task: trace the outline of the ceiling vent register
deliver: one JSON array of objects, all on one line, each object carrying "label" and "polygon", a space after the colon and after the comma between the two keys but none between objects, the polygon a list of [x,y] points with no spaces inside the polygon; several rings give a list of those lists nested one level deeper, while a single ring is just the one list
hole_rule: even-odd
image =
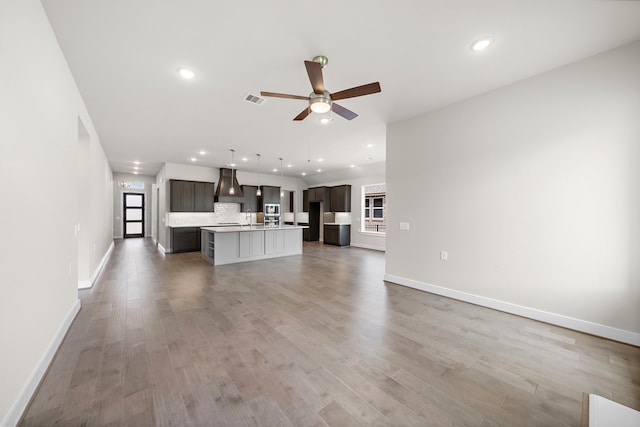
[{"label": "ceiling vent register", "polygon": [[263,105],[266,101],[266,99],[249,93],[245,96],[244,100],[251,103],[258,105]]}]

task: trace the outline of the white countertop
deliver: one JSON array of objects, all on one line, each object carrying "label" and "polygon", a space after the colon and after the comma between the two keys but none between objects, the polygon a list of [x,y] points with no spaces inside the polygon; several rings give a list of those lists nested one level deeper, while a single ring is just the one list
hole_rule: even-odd
[{"label": "white countertop", "polygon": [[214,233],[244,232],[262,231],[277,230],[286,230],[301,229],[308,228],[308,226],[282,225],[278,227],[259,225],[244,225],[242,226],[223,226],[201,227],[201,231],[202,230]]},{"label": "white countertop", "polygon": [[352,225],[348,223],[331,223],[325,222],[324,225]]}]

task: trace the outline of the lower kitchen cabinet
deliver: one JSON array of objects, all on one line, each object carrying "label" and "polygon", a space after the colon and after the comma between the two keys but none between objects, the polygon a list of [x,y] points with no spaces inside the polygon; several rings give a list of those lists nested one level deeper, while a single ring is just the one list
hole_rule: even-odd
[{"label": "lower kitchen cabinet", "polygon": [[350,224],[324,224],[324,243],[329,244],[341,246],[350,246]]},{"label": "lower kitchen cabinet", "polygon": [[172,253],[200,251],[201,249],[201,235],[199,227],[176,227],[171,229],[171,245]]}]

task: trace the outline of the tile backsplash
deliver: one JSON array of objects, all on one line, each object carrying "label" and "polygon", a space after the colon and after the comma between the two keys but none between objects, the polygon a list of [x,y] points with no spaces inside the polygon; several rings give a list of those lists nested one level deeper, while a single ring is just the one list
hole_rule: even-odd
[{"label": "tile backsplash", "polygon": [[172,212],[166,213],[165,224],[170,227],[191,226],[200,226],[215,225],[223,223],[238,223],[245,224],[250,222],[256,224],[256,213],[247,214],[240,211],[240,204],[236,203],[214,203],[214,212]]},{"label": "tile backsplash", "polygon": [[335,223],[342,224],[351,224],[351,212],[335,212]]}]

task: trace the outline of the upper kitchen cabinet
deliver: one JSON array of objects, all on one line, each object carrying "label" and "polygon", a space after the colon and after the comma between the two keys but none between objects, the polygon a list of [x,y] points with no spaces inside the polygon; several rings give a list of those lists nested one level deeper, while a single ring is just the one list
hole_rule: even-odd
[{"label": "upper kitchen cabinet", "polygon": [[351,185],[341,185],[337,186],[331,187],[331,210],[334,212],[351,212]]},{"label": "upper kitchen cabinet", "polygon": [[261,211],[264,204],[280,204],[280,187],[270,186],[261,186],[262,190],[262,202],[259,207]]},{"label": "upper kitchen cabinet", "polygon": [[174,180],[170,180],[170,211],[175,212],[193,212],[195,208],[195,187],[191,181]]},{"label": "upper kitchen cabinet", "polygon": [[214,183],[204,182],[194,182],[194,191],[195,195],[194,200],[194,212],[214,212],[214,203],[215,187]]},{"label": "upper kitchen cabinet", "polygon": [[329,212],[332,210],[331,203],[331,187],[317,187],[313,188],[308,188],[308,202],[324,202],[324,209],[323,207],[324,212]]},{"label": "upper kitchen cabinet", "polygon": [[244,200],[242,211],[247,212],[258,212],[262,210],[259,206],[259,199],[257,195],[257,191],[258,187],[249,185],[242,185]]},{"label": "upper kitchen cabinet", "polygon": [[309,212],[309,194],[308,196],[309,190],[303,190],[303,212]]},{"label": "upper kitchen cabinet", "polygon": [[177,180],[170,180],[170,212],[213,212],[214,208],[214,197],[215,187],[214,183],[206,182],[200,182]]}]

